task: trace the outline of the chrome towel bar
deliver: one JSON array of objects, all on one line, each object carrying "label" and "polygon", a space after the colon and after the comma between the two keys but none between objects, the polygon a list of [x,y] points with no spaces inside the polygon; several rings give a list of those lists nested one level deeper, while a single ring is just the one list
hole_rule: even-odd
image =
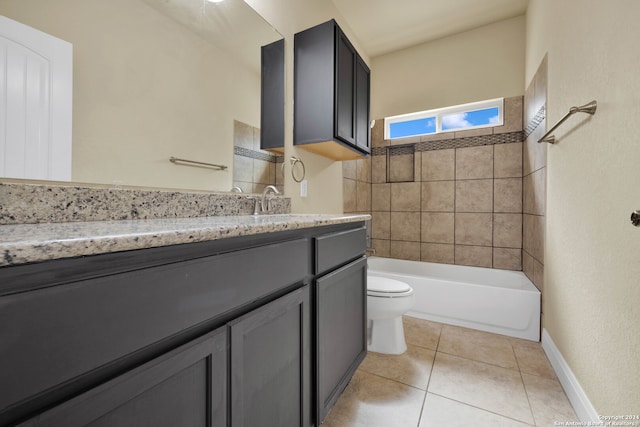
[{"label": "chrome towel bar", "polygon": [[220,165],[216,164],[202,162],[183,159],[180,158],[170,157],[169,161],[175,164],[181,163],[182,164],[201,166],[214,168],[218,170],[226,170],[228,167],[224,165]]},{"label": "chrome towel bar", "polygon": [[584,105],[571,107],[568,113],[548,131],[547,131],[543,137],[538,140],[538,143],[545,142],[552,144],[556,143],[555,142],[555,136],[550,134],[563,123],[572,115],[579,112],[594,115],[596,111],[597,107],[597,102],[598,101],[594,100]]}]

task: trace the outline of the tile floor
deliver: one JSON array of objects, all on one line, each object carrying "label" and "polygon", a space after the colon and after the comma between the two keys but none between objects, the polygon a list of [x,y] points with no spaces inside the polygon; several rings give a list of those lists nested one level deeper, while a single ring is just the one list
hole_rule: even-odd
[{"label": "tile floor", "polygon": [[342,395],[324,421],[322,427],[375,427],[522,426],[553,426],[555,421],[574,421],[578,420],[539,343],[447,325],[404,316],[405,334],[408,350],[404,355],[394,356],[370,352],[361,365]]}]

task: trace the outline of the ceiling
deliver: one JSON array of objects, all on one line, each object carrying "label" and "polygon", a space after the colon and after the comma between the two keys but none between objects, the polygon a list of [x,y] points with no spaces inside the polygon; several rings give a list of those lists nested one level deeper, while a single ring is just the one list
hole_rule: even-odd
[{"label": "ceiling", "polygon": [[524,14],[529,0],[356,0],[331,0],[344,17],[358,39],[360,44],[370,57],[373,57],[482,26],[498,21]]}]

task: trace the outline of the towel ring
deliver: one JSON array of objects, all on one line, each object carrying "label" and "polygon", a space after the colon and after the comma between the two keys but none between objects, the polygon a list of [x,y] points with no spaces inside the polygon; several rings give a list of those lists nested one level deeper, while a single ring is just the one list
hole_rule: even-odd
[{"label": "towel ring", "polygon": [[[291,168],[291,172],[293,180],[298,183],[302,182],[304,180],[306,173],[306,169],[304,164],[301,159],[292,156],[290,159]],[[302,177],[298,178],[296,177],[295,170],[295,165],[299,163],[301,165],[302,169]],[[284,168],[285,164],[284,161],[281,167],[283,178],[284,176]]]}]

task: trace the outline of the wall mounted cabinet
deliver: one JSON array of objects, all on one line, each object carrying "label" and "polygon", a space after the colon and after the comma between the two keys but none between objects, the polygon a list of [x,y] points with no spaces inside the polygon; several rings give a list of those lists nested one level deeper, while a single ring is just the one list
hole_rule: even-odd
[{"label": "wall mounted cabinet", "polygon": [[294,37],[294,145],[335,160],[348,160],[362,158],[370,153],[369,103],[370,81],[370,70],[335,21],[332,20],[298,33]]},{"label": "wall mounted cabinet", "polygon": [[261,149],[270,151],[280,154],[284,154],[284,126],[285,104],[285,41],[282,39],[267,45],[261,47],[261,110],[260,114],[261,122],[260,143]]}]

